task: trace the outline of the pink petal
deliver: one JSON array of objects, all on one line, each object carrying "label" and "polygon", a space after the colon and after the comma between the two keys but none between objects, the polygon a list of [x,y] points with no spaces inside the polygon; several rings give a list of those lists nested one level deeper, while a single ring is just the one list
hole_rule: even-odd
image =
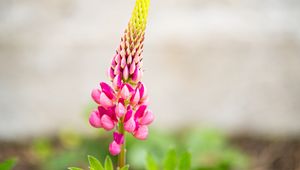
[{"label": "pink petal", "polygon": [[128,88],[130,93],[133,93],[135,91],[131,85],[130,84],[126,84],[126,85]]},{"label": "pink petal", "polygon": [[133,96],[131,98],[131,102],[133,106],[137,105],[140,99],[140,94],[138,89],[137,89]]},{"label": "pink petal", "polygon": [[130,69],[129,72],[131,76],[134,72],[136,67],[136,66],[134,62],[132,62],[130,66]]},{"label": "pink petal", "polygon": [[116,63],[120,63],[121,59],[121,57],[118,53],[115,57],[115,61]]},{"label": "pink petal", "polygon": [[114,141],[118,144],[123,144],[124,142],[124,135],[120,133],[116,132],[113,133],[114,139]]},{"label": "pink petal", "polygon": [[154,115],[153,115],[152,111],[148,110],[142,118],[141,117],[140,124],[143,125],[148,125],[152,123],[154,119]]},{"label": "pink petal", "polygon": [[124,85],[122,88],[121,93],[121,97],[125,100],[127,100],[129,98],[130,94],[129,90],[127,86],[128,85]]},{"label": "pink petal", "polygon": [[117,75],[121,73],[121,68],[120,64],[117,64],[114,70],[114,75]]},{"label": "pink petal", "polygon": [[139,87],[140,92],[141,100],[145,100],[143,99],[147,98],[148,94],[147,89],[143,83],[141,83],[140,82]]},{"label": "pink petal", "polygon": [[137,110],[135,114],[135,119],[143,117],[145,111],[147,107],[147,105],[141,105]]},{"label": "pink petal", "polygon": [[124,121],[125,122],[127,122],[132,116],[133,110],[132,112],[131,108],[126,109],[128,110],[125,116]]},{"label": "pink petal", "polygon": [[121,77],[122,76],[118,75],[114,77],[116,78],[113,79],[113,85],[114,89],[119,89],[120,88],[122,83],[121,82]]},{"label": "pink petal", "polygon": [[139,49],[134,58],[134,62],[137,63],[140,61],[140,56],[137,54],[140,54],[140,49]]},{"label": "pink petal", "polygon": [[127,59],[127,64],[131,64],[132,62],[132,56],[130,54]]},{"label": "pink petal", "polygon": [[[121,58],[122,57],[126,57],[126,53],[125,48],[124,48],[120,51]],[[125,46],[124,44],[123,48],[124,47]]]},{"label": "pink petal", "polygon": [[115,107],[107,108],[107,109],[101,106],[100,107],[99,105],[98,110],[100,116],[98,117],[103,117],[101,116],[105,115],[109,116],[112,120],[117,122],[118,121],[116,117],[115,111]]},{"label": "pink petal", "polygon": [[99,117],[103,117],[102,116],[107,113],[107,111],[104,107],[100,106],[98,106],[98,109]]},{"label": "pink petal", "polygon": [[111,62],[111,65],[113,69],[114,69],[117,64],[115,60],[116,56],[114,56]]},{"label": "pink petal", "polygon": [[108,74],[107,72],[109,78],[112,80],[113,80],[115,76],[114,74],[114,70],[111,66],[108,70]]},{"label": "pink petal", "polygon": [[125,107],[122,103],[118,103],[115,109],[115,112],[118,118],[119,118],[123,117],[126,112],[127,111]]},{"label": "pink petal", "polygon": [[150,101],[149,97],[147,95],[145,99],[144,97],[140,102],[141,105],[149,105]]},{"label": "pink petal", "polygon": [[100,96],[100,104],[105,108],[112,107],[113,105],[113,103],[111,99],[107,97],[105,93],[101,93]]},{"label": "pink petal", "polygon": [[101,118],[101,124],[104,129],[108,131],[112,130],[115,126],[115,125],[112,119],[107,115],[103,115]]},{"label": "pink petal", "polygon": [[121,61],[121,68],[124,68],[126,64],[126,58],[124,56]]},{"label": "pink petal", "polygon": [[96,103],[100,104],[100,99],[101,91],[98,89],[93,89],[91,95],[91,96]]},{"label": "pink petal", "polygon": [[126,65],[123,71],[123,76],[124,80],[127,80],[129,76],[129,73],[128,66]]},{"label": "pink petal", "polygon": [[131,133],[135,130],[136,126],[136,122],[134,120],[132,116],[128,121],[124,123],[124,128],[127,132]]},{"label": "pink petal", "polygon": [[114,140],[109,146],[109,150],[110,154],[114,156],[118,155],[121,151],[121,145],[117,144]]},{"label": "pink petal", "polygon": [[137,82],[137,80],[139,76],[138,74],[139,74],[138,68],[136,66],[132,76],[132,80],[135,82]]},{"label": "pink petal", "polygon": [[103,92],[111,99],[115,98],[114,97],[114,90],[110,87],[111,86],[104,82],[101,82],[100,85],[102,89],[102,93]]},{"label": "pink petal", "polygon": [[143,77],[143,71],[141,70],[137,71],[140,73],[138,73],[137,82],[141,81],[142,75]]},{"label": "pink petal", "polygon": [[89,123],[94,127],[97,128],[101,128],[102,127],[100,118],[98,110],[94,110],[91,114],[89,119]]},{"label": "pink petal", "polygon": [[144,125],[142,126],[140,126],[134,134],[134,138],[135,137],[138,139],[143,140],[147,139],[148,135],[148,127]]}]

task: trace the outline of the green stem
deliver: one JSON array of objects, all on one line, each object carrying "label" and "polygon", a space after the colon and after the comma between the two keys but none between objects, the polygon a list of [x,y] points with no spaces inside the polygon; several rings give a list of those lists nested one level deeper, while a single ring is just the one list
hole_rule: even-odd
[{"label": "green stem", "polygon": [[119,155],[118,156],[118,168],[120,169],[125,166],[126,162],[126,153],[125,144],[126,146],[125,141],[125,133],[123,119],[119,124],[118,130],[120,131],[118,132],[124,135],[124,142],[121,147],[121,151]]}]

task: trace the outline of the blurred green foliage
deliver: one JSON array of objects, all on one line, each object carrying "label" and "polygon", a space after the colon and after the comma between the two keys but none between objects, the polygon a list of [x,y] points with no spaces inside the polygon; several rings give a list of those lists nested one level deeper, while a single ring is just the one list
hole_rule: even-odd
[{"label": "blurred green foliage", "polygon": [[[89,170],[114,170],[113,164],[111,158],[108,156],[107,155],[104,163],[104,167],[98,159],[92,156],[88,156],[89,164]],[[83,170],[83,169],[75,167],[71,167],[67,169],[71,170]],[[117,170],[128,170],[129,166],[130,165],[127,165],[125,166],[120,169]]]},{"label": "blurred green foliage", "polygon": [[15,158],[11,158],[13,159],[9,159],[2,162],[0,162],[0,170],[12,170],[15,165],[17,161]]},{"label": "blurred green foliage", "polygon": [[191,168],[191,156],[189,152],[186,152],[181,155],[180,158],[178,156],[176,152],[175,148],[171,148],[167,153],[164,158],[163,161],[164,159],[163,163],[157,163],[157,160],[156,162],[151,154],[149,154],[147,155],[146,160],[146,169],[149,170],[157,170],[161,169],[166,170],[190,170]]},{"label": "blurred green foliage", "polygon": [[[181,133],[167,134],[151,129],[151,132],[147,140],[143,141],[137,140],[130,135],[126,135],[127,160],[132,170],[137,169],[135,170],[145,169],[145,164],[148,170],[159,170],[164,166],[166,170],[175,168],[171,166],[170,162],[176,162],[176,166],[181,170],[179,167],[185,167],[185,164],[191,164],[191,169],[200,170],[233,170],[237,169],[242,170],[247,169],[248,162],[246,156],[242,154],[239,150],[231,146],[225,136],[217,130],[210,129],[185,130]],[[97,134],[98,137],[92,138],[83,137],[73,132],[63,131],[56,140],[50,141],[44,138],[35,141],[32,148],[35,154],[41,161],[41,170],[58,170],[65,169],[69,166],[84,167],[88,167],[86,159],[86,155],[93,155],[103,162],[108,154],[109,156],[108,147],[112,139],[112,133],[101,133],[101,135]],[[116,157],[112,157],[112,163],[116,163]]]}]

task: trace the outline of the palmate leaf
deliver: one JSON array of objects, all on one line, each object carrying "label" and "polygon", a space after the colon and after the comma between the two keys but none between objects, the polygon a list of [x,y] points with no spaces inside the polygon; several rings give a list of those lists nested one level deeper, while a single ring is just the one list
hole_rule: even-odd
[{"label": "palmate leaf", "polygon": [[191,154],[188,152],[186,152],[182,154],[180,160],[178,169],[181,170],[190,170],[191,168]]},{"label": "palmate leaf", "polygon": [[164,170],[175,170],[177,166],[177,161],[176,150],[174,149],[172,149],[168,151],[164,161],[164,166],[163,164]]},{"label": "palmate leaf", "polygon": [[104,169],[100,161],[94,157],[89,155],[88,158],[90,166],[90,169],[97,170],[104,170]]},{"label": "palmate leaf", "polygon": [[113,166],[111,158],[108,156],[107,156],[105,160],[105,170],[113,170]]}]

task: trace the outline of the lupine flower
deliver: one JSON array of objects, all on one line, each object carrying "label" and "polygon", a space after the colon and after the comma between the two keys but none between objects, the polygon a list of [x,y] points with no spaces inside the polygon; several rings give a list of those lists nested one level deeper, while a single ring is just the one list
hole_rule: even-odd
[{"label": "lupine flower", "polygon": [[102,128],[108,131],[115,129],[115,132],[113,133],[114,139],[110,145],[109,150],[112,155],[117,155],[121,152],[122,146],[124,143],[124,135],[125,131],[131,134],[138,139],[145,140],[148,135],[148,125],[151,124],[154,119],[153,113],[148,108],[149,99],[145,85],[141,82],[142,74],[143,76],[142,62],[143,56],[142,56],[145,31],[150,0],[137,0],[133,11],[132,16],[122,38],[120,43],[112,60],[110,68],[108,70],[108,75],[112,83],[112,86],[104,82],[100,82],[100,87],[92,90],[91,96],[98,105],[98,109],[92,111],[89,121],[92,126],[96,128]]}]

